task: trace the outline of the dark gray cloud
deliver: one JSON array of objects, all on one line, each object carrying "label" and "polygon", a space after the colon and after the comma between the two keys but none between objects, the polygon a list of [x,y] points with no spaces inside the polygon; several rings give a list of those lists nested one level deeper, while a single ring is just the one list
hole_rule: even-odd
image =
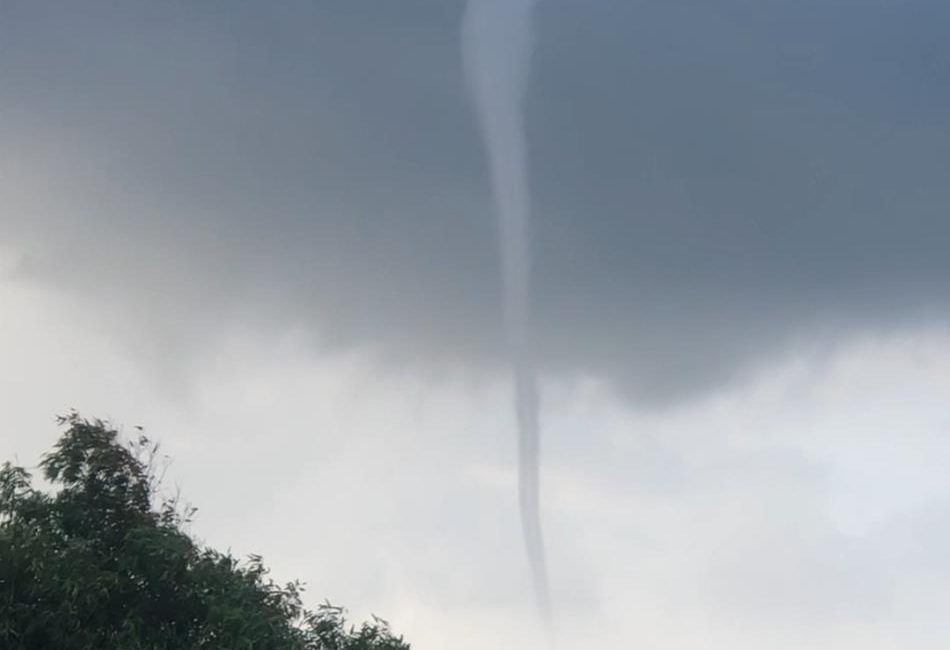
[{"label": "dark gray cloud", "polygon": [[[501,348],[499,281],[486,170],[460,71],[457,37],[462,2],[299,1],[267,5],[250,2],[32,2],[6,2],[0,22],[0,93],[4,208],[0,236],[25,252],[22,274],[73,289],[110,309],[158,357],[193,350],[224,321],[243,317],[306,324],[335,346],[366,345],[398,361],[492,363]],[[551,370],[606,375],[634,396],[662,400],[705,388],[767,360],[800,337],[944,316],[948,284],[950,125],[950,7],[935,1],[595,2],[546,1],[540,6],[538,51],[528,111],[536,217],[538,333]]]}]

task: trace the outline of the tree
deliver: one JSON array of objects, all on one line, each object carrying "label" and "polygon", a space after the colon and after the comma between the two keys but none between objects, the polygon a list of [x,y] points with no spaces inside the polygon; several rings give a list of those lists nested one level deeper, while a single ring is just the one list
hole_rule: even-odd
[{"label": "tree", "polygon": [[231,555],[198,545],[183,529],[195,511],[180,507],[177,499],[160,499],[155,461],[158,447],[144,436],[123,445],[116,430],[102,420],[89,421],[74,413],[59,420],[66,431],[39,465],[52,490],[35,489],[29,472],[8,462],[0,468],[0,647],[10,650],[96,650],[105,649],[138,650],[408,650],[410,645],[392,634],[387,623],[378,618],[357,628],[347,625],[343,609],[326,604],[312,612],[303,606],[301,583],[276,584],[257,555],[241,563]]}]

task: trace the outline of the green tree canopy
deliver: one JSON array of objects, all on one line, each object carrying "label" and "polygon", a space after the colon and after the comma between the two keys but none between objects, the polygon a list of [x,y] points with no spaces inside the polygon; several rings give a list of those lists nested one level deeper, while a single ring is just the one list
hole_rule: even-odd
[{"label": "green tree canopy", "polygon": [[409,650],[409,645],[393,634],[382,618],[355,628],[346,623],[343,610],[326,604],[313,612],[303,607],[301,583],[277,584],[270,577],[259,556],[244,561],[198,544],[183,529],[195,510],[180,508],[176,500],[160,500],[154,462],[158,448],[143,436],[124,445],[109,423],[71,415],[59,419],[66,431],[39,465],[51,488],[47,492],[34,487],[29,471],[7,462],[0,469],[0,647],[9,650],[183,650]]}]

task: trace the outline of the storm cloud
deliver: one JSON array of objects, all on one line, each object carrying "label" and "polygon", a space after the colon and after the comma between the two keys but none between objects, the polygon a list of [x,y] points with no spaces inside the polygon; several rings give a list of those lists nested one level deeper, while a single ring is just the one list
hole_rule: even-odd
[{"label": "storm cloud", "polygon": [[[272,5],[250,2],[6,2],[0,12],[0,241],[15,254],[5,273],[62,289],[97,307],[119,336],[157,364],[176,364],[230,322],[291,323],[313,332],[314,342],[335,350],[369,349],[395,365],[500,368],[504,351],[497,257],[488,179],[461,71],[458,38],[462,1],[296,1]],[[835,342],[859,332],[941,320],[947,317],[950,168],[950,7],[937,1],[800,2],[548,0],[539,7],[535,71],[527,103],[532,190],[536,199],[534,267],[539,344],[548,374],[604,377],[631,400],[655,405],[706,391],[774,361],[804,340]]]}]

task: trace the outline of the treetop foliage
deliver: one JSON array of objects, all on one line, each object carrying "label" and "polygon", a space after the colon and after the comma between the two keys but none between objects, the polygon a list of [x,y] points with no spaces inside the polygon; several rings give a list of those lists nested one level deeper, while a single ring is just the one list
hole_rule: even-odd
[{"label": "treetop foliage", "polygon": [[109,648],[128,650],[409,650],[409,645],[391,632],[387,622],[379,618],[355,628],[345,621],[345,611],[328,603],[312,611],[303,607],[301,582],[275,583],[258,555],[243,561],[196,543],[183,529],[196,511],[159,496],[158,447],[143,435],[123,445],[116,430],[103,420],[87,420],[74,413],[58,419],[65,431],[51,452],[45,455],[38,468],[53,488],[47,491],[34,487],[31,472],[7,462],[0,467],[0,647],[10,650],[97,650]]}]

